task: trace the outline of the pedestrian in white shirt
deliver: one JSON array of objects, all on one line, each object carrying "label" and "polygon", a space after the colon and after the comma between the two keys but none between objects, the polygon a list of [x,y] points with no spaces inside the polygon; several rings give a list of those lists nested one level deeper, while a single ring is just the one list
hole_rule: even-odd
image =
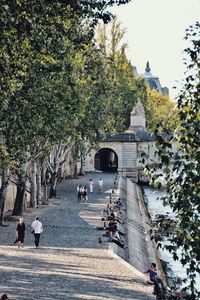
[{"label": "pedestrian in white shirt", "polygon": [[89,192],[92,193],[93,193],[94,183],[92,179],[90,179],[89,182]]},{"label": "pedestrian in white shirt", "polygon": [[36,217],[34,222],[33,222],[31,226],[32,228],[32,232],[34,233],[35,241],[35,247],[38,248],[39,246],[40,236],[43,231],[43,226],[41,222],[39,221],[39,217]]},{"label": "pedestrian in white shirt", "polygon": [[103,180],[100,178],[98,182],[99,192],[101,193],[103,190]]}]

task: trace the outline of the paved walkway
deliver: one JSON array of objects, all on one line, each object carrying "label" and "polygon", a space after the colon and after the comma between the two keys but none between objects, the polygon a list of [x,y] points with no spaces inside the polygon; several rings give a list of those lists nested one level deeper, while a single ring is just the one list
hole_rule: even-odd
[{"label": "paved walkway", "polygon": [[[48,206],[44,206],[39,209],[30,209],[24,216],[27,228],[25,242],[25,246],[23,250],[18,250],[13,244],[15,237],[15,231],[16,223],[12,221],[8,222],[6,227],[0,228],[0,294],[7,293],[11,299],[36,300],[36,299],[51,300],[77,300],[81,299],[90,300],[101,300],[106,299],[115,300],[142,299],[156,299],[152,294],[152,288],[146,285],[144,281],[144,276],[133,269],[126,266],[122,261],[117,259],[108,252],[107,248],[108,244],[105,239],[102,244],[98,244],[98,239],[103,233],[95,229],[96,225],[101,224],[100,217],[100,213],[102,209],[108,201],[114,179],[114,175],[104,174],[92,174],[91,176],[96,184],[100,176],[104,179],[104,189],[105,193],[99,194],[96,187],[94,194],[90,196],[88,204],[77,203],[76,198],[76,187],[78,183],[83,184],[87,184],[89,180],[88,176],[82,177],[78,180],[70,180],[60,183],[58,187],[58,195],[59,199],[52,200]],[[33,237],[29,226],[37,214],[44,225],[44,231],[41,237],[41,248],[34,250],[33,243]]]}]

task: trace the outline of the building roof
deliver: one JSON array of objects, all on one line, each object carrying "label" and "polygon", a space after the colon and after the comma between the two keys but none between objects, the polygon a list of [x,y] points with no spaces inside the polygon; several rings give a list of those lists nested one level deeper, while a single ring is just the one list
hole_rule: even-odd
[{"label": "building roof", "polygon": [[111,135],[107,137],[102,141],[104,142],[136,142],[151,141],[155,141],[155,136],[152,134],[145,131],[139,131],[135,133],[129,133],[125,132],[114,135]]},{"label": "building roof", "polygon": [[145,72],[143,75],[143,76],[147,82],[151,90],[152,89],[156,89],[161,93],[164,95],[168,95],[169,93],[169,91],[167,87],[162,87],[160,83],[159,77],[154,75],[151,72],[151,70],[150,65],[148,60],[146,65]]}]

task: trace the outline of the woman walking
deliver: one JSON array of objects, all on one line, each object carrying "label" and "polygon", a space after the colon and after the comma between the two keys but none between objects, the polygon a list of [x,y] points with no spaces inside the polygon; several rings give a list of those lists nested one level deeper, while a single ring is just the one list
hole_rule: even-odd
[{"label": "woman walking", "polygon": [[83,189],[81,185],[78,185],[77,188],[77,202],[81,202],[82,196],[83,190],[82,192]]},{"label": "woman walking", "polygon": [[89,192],[92,193],[93,193],[94,183],[92,179],[90,179],[89,182]]},{"label": "woman walking", "polygon": [[17,225],[16,232],[16,239],[14,243],[15,244],[19,243],[18,244],[18,248],[23,247],[24,242],[24,238],[26,229],[25,224],[23,218],[20,218]]},{"label": "woman walking", "polygon": [[83,203],[87,202],[88,198],[88,196],[87,187],[85,186],[83,190]]}]

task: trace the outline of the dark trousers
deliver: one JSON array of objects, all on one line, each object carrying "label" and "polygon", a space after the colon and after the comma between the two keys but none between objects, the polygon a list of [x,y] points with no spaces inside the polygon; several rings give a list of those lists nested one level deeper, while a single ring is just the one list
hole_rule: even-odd
[{"label": "dark trousers", "polygon": [[35,240],[35,246],[38,247],[39,245],[40,238],[40,234],[36,233],[34,234]]},{"label": "dark trousers", "polygon": [[81,200],[82,194],[80,193],[78,193],[77,198],[77,202],[81,202]]},{"label": "dark trousers", "polygon": [[125,245],[123,244],[119,241],[115,239],[113,239],[112,242],[113,242],[119,246],[119,247],[124,248]]}]

